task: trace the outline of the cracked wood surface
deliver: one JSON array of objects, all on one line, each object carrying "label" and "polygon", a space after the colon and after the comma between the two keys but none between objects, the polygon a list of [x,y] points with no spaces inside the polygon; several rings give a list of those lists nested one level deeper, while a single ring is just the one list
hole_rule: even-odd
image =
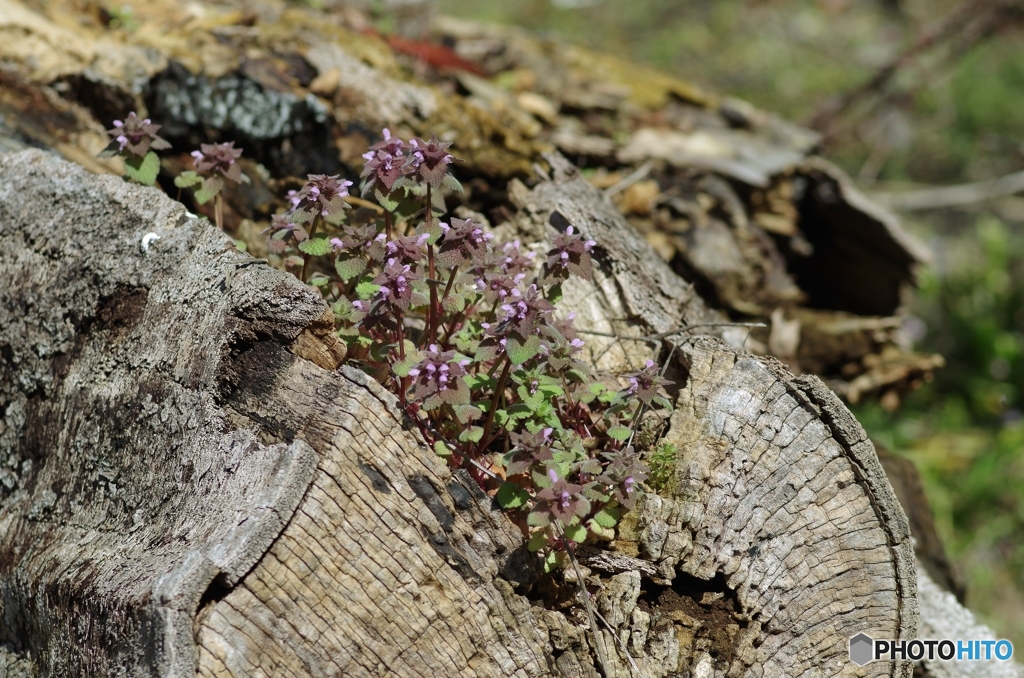
[{"label": "cracked wood surface", "polygon": [[[571,583],[539,577],[517,531],[464,474],[450,472],[401,421],[394,398],[354,369],[330,370],[342,354],[321,329],[325,307],[315,292],[233,250],[228,239],[157,192],[86,172],[36,151],[0,156],[0,535],[0,640],[7,662],[53,675],[365,675],[596,676],[592,642]],[[841,664],[847,636],[860,630],[906,636],[916,629],[916,595],[905,521],[864,433],[841,404],[812,377],[795,378],[773,361],[751,357],[712,337],[678,340],[681,397],[670,434],[680,443],[675,492],[648,497],[622,528],[609,555],[580,554],[597,609],[613,630],[600,631],[609,658],[605,676],[632,676],[624,646],[646,676],[908,675],[909,666]],[[581,307],[582,324],[659,331],[716,318],[687,284],[675,276],[564,160],[552,156],[553,180],[519,192],[523,227],[550,229],[572,223],[602,243],[596,287],[566,291]],[[161,236],[144,253],[138,243],[149,230]],[[622,350],[618,363],[641,357]]]}]

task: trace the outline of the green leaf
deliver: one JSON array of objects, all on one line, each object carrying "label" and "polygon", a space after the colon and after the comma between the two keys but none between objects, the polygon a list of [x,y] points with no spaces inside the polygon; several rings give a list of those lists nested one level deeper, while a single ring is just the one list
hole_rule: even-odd
[{"label": "green leaf", "polygon": [[441,186],[446,189],[462,193],[464,192],[463,187],[459,181],[449,174],[445,174],[442,180]]},{"label": "green leaf", "polygon": [[181,188],[188,188],[202,181],[202,177],[197,172],[190,170],[186,170],[178,175],[174,180],[175,186]]},{"label": "green leaf", "polygon": [[244,241],[239,239],[235,239],[234,242],[237,249],[242,252],[247,252],[248,244]]},{"label": "green leaf", "polygon": [[627,440],[632,434],[632,430],[625,426],[619,425],[610,428],[607,432],[608,436],[620,442]]},{"label": "green leaf", "polygon": [[399,360],[392,364],[391,369],[395,375],[401,378],[408,377],[410,370],[420,361],[411,359],[407,357],[405,360]]},{"label": "green leaf", "polygon": [[560,396],[564,395],[564,391],[561,387],[554,385],[541,385],[538,390],[542,393],[548,398],[555,396]]},{"label": "green leaf", "polygon": [[432,245],[436,244],[443,234],[443,232],[440,226],[440,221],[436,217],[431,219],[429,230],[425,221],[420,223],[415,230],[416,235],[428,234],[427,244]]},{"label": "green leaf", "polygon": [[527,519],[527,523],[529,526],[542,527],[547,527],[551,523],[549,514],[545,512],[539,512],[533,511],[528,514]]},{"label": "green leaf", "polygon": [[[339,276],[343,281],[347,281],[359,275],[366,270],[367,262],[365,258],[357,256],[355,257],[339,256],[336,261],[335,268]],[[380,286],[375,286],[378,290]]]},{"label": "green leaf", "polygon": [[312,221],[317,213],[315,209],[306,209],[304,210],[294,210],[288,214],[288,221],[294,224],[304,224]]},{"label": "green leaf", "polygon": [[484,387],[490,390],[496,389],[497,379],[492,375],[488,375],[484,372],[479,374],[467,374],[465,378],[468,386],[472,389],[476,389],[480,387]]},{"label": "green leaf", "polygon": [[498,502],[503,508],[510,509],[519,508],[525,505],[530,499],[530,495],[524,490],[514,483],[505,481],[501,486],[495,496]]},{"label": "green leaf", "polygon": [[[480,418],[483,414],[483,410],[475,405],[453,405],[453,410],[459,423],[465,425]],[[477,435],[472,442],[479,442],[481,436]]]},{"label": "green leaf", "polygon": [[616,537],[614,528],[605,528],[591,519],[592,520],[587,521],[587,526],[589,533],[598,538],[609,541],[613,540]]},{"label": "green leaf", "polygon": [[156,179],[160,169],[160,164],[159,159],[155,152],[149,150],[144,157],[134,156],[127,157],[124,162],[124,166],[125,176],[132,180],[142,184],[151,186],[155,184]]},{"label": "green leaf", "polygon": [[327,276],[317,273],[312,276],[307,283],[315,287],[324,287],[329,286],[330,280]]},{"label": "green leaf", "polygon": [[538,530],[532,534],[527,544],[528,551],[532,552],[536,552],[545,547],[548,543],[548,536],[545,530]]},{"label": "green leaf", "polygon": [[380,290],[380,286],[369,281],[362,281],[356,285],[356,292],[360,300],[366,300],[370,298]]},{"label": "green leaf", "polygon": [[326,237],[315,237],[315,238],[304,240],[298,244],[298,249],[303,252],[312,256],[322,256],[331,251],[332,247]]},{"label": "green leaf", "polygon": [[447,458],[451,457],[453,453],[449,446],[445,442],[441,440],[436,440],[433,445],[435,453],[439,456],[443,458]]},{"label": "green leaf", "polygon": [[531,394],[528,388],[524,385],[518,387],[516,391],[520,398],[521,402],[525,405],[532,411],[537,409],[544,401],[544,395],[539,391]]},{"label": "green leaf", "polygon": [[379,205],[388,212],[395,212],[399,205],[399,202],[388,194],[383,193],[377,186],[374,189],[375,196]]},{"label": "green leaf", "polygon": [[558,304],[562,301],[563,295],[562,287],[561,283],[556,283],[549,288],[545,296],[548,301],[553,304]]},{"label": "green leaf", "polygon": [[574,542],[581,543],[587,539],[587,530],[583,525],[577,524],[564,527],[565,536]]},{"label": "green leaf", "polygon": [[483,432],[483,428],[479,426],[471,426],[460,433],[458,437],[460,442],[466,442],[479,443],[482,438]]},{"label": "green leaf", "polygon": [[223,181],[218,177],[211,177],[203,180],[202,185],[194,194],[195,198],[199,204],[204,204],[208,202],[218,195],[223,187]]},{"label": "green leaf", "polygon": [[661,396],[655,396],[651,399],[653,403],[659,405],[659,406],[669,410],[673,409],[671,402],[667,399]]},{"label": "green leaf", "polygon": [[563,563],[565,556],[564,552],[551,551],[545,558],[543,565],[545,573],[549,573],[559,568]]},{"label": "green leaf", "polygon": [[620,517],[619,511],[613,508],[607,508],[607,507],[597,512],[593,517],[593,520],[599,525],[604,528],[613,528],[617,523]]},{"label": "green leaf", "polygon": [[535,335],[531,335],[525,342],[521,342],[517,337],[508,337],[505,348],[507,355],[513,366],[518,366],[537,355],[540,351],[540,339]]},{"label": "green leaf", "polygon": [[450,294],[442,300],[442,308],[449,313],[460,313],[465,309],[466,303],[464,295],[452,293]]}]

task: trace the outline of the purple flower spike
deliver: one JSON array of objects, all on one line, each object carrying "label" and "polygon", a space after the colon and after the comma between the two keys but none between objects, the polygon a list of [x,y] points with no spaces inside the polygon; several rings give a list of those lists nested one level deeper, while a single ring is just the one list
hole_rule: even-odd
[{"label": "purple flower spike", "polygon": [[453,218],[450,226],[446,224],[440,224],[444,235],[444,239],[438,251],[437,262],[442,269],[448,269],[469,263],[486,255],[488,241],[493,238],[493,234],[484,232],[480,226],[476,224],[470,219],[465,220]]},{"label": "purple flower spike", "polygon": [[397,307],[403,311],[408,311],[416,296],[413,290],[413,284],[423,277],[413,272],[410,265],[402,263],[395,258],[391,258],[380,275],[375,278],[373,283],[381,286],[379,291],[382,301]]},{"label": "purple flower spike", "polygon": [[162,125],[153,124],[149,118],[141,120],[132,111],[124,121],[118,120],[113,121],[114,128],[106,131],[118,145],[116,152],[124,155],[145,156],[150,149],[157,150],[164,150],[170,148],[170,144],[156,134]]},{"label": "purple flower spike", "polygon": [[429,410],[437,409],[446,403],[450,405],[465,405],[470,403],[470,392],[465,380],[465,367],[467,363],[464,359],[457,359],[455,350],[440,352],[436,344],[431,344],[424,353],[422,361],[409,371],[409,376],[414,378],[410,394],[411,399],[421,401],[424,409]]},{"label": "purple flower spike", "polygon": [[541,490],[536,496],[538,501],[533,513],[538,514],[546,514],[551,519],[555,519],[568,526],[576,516],[583,517],[589,513],[591,508],[590,503],[582,494],[583,486],[569,483],[564,479],[558,478],[552,469],[549,469],[549,478],[553,478],[551,487]]},{"label": "purple flower spike", "polygon": [[661,377],[658,373],[658,365],[651,360],[648,360],[644,369],[628,376],[630,386],[627,389],[627,394],[634,395],[644,403],[649,405],[654,397],[656,397],[659,386],[670,385],[672,382]]},{"label": "purple flower spike", "polygon": [[583,241],[582,237],[570,224],[565,232],[554,239],[552,249],[548,252],[546,282],[556,282],[567,279],[571,273],[587,280],[592,280],[592,261],[591,252],[596,242],[592,240]]},{"label": "purple flower spike", "polygon": [[268,251],[279,254],[284,251],[289,241],[293,241],[296,245],[308,238],[308,234],[301,226],[291,222],[288,215],[279,214],[273,216],[271,224],[263,233],[269,233],[267,239]]},{"label": "purple flower spike", "polygon": [[441,142],[434,133],[428,142],[416,137],[409,142],[410,155],[404,166],[406,170],[434,188],[439,189],[448,171],[448,165],[459,160],[446,151],[452,142]]},{"label": "purple flower spike", "polygon": [[200,151],[195,151],[191,154],[194,159],[194,166],[200,174],[209,177],[219,174],[237,183],[241,183],[244,179],[240,166],[235,161],[242,156],[243,150],[234,148],[234,141],[220,144],[201,144]]},{"label": "purple flower spike", "polygon": [[397,137],[392,137],[389,129],[383,128],[383,140],[373,145],[362,157],[367,161],[361,174],[361,178],[366,179],[362,193],[367,196],[377,183],[383,186],[385,193],[390,192],[397,180],[407,173],[405,153],[411,146]]},{"label": "purple flower spike", "polygon": [[308,181],[298,193],[289,193],[288,198],[295,210],[309,210],[325,217],[341,213],[348,207],[343,199],[349,195],[348,189],[353,183],[346,180],[339,180],[338,175],[331,176],[325,175],[308,175]]}]

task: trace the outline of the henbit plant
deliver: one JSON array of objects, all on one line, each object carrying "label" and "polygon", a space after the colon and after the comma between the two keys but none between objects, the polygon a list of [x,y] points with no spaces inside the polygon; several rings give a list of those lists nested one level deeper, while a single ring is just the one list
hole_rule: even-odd
[{"label": "henbit plant", "polygon": [[98,156],[102,158],[116,156],[124,157],[124,171],[126,179],[150,186],[154,185],[160,169],[159,159],[154,151],[170,148],[170,144],[156,134],[162,125],[152,123],[150,119],[140,119],[132,111],[124,121],[114,120],[112,129],[106,131],[113,138],[110,143]]},{"label": "henbit plant", "polygon": [[221,194],[225,178],[236,183],[249,183],[250,179],[242,171],[236,160],[242,156],[242,149],[234,149],[234,142],[216,144],[201,144],[200,149],[192,152],[195,170],[187,170],[178,175],[173,182],[180,188],[199,186],[193,194],[199,204],[204,204],[211,199],[215,199],[215,221],[218,228],[223,230],[223,202]]},{"label": "henbit plant", "polygon": [[444,221],[434,208],[435,191],[462,189],[448,170],[457,160],[437,137],[402,141],[385,128],[382,139],[364,155],[362,195],[374,197],[382,209],[379,219],[358,212],[346,220],[345,201],[350,183],[335,176],[311,175],[303,189],[289,193],[290,211],[275,216],[267,232],[269,249],[304,281],[319,288],[332,305],[340,337],[349,345],[348,358],[391,388],[428,443],[454,468],[464,468],[506,509],[528,537],[529,549],[543,552],[545,569],[564,566],[571,542],[611,538],[621,514],[632,508],[648,471],[629,442],[646,407],[672,407],[659,390],[667,384],[653,362],[627,377],[626,387],[616,390],[596,378],[581,357],[582,343],[573,326],[573,314],[558,314],[562,283],[572,274],[590,280],[595,241],[585,239],[571,226],[555,238],[543,263],[517,241],[497,245],[486,228],[469,218]]},{"label": "henbit plant", "polygon": [[[381,208],[382,219],[345,219],[351,183],[336,176],[310,175],[302,189],[288,193],[289,211],[273,217],[266,244],[301,280],[319,288],[332,305],[340,337],[348,343],[348,357],[391,388],[424,437],[451,466],[466,468],[524,530],[530,550],[543,551],[546,570],[566,565],[572,542],[612,538],[621,513],[632,508],[647,472],[631,442],[646,407],[672,408],[659,390],[668,384],[652,361],[626,378],[627,387],[616,390],[596,378],[580,356],[584,343],[576,335],[572,314],[557,314],[562,283],[572,275],[591,280],[593,240],[585,240],[572,225],[555,237],[543,263],[517,241],[495,245],[492,234],[471,219],[441,220],[434,208],[435,191],[463,189],[448,170],[457,160],[439,138],[402,140],[384,130],[382,139],[364,154],[362,196],[372,195]],[[223,181],[249,182],[236,162],[243,152],[230,143],[204,145],[192,154],[196,169],[183,172],[174,181],[179,188],[198,186],[194,196],[201,205],[214,198],[216,225],[223,229]],[[125,122],[115,121],[109,152],[125,155],[128,179],[153,184],[160,166],[154,150],[170,146],[155,134],[160,126],[131,114]],[[324,257],[333,258],[333,267],[321,266]]]}]

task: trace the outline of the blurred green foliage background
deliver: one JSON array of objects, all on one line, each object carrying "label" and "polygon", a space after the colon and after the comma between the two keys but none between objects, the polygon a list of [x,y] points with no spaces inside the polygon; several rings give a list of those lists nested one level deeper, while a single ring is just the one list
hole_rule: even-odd
[{"label": "blurred green foliage background", "polygon": [[[827,130],[823,153],[846,169],[867,192],[904,190],[923,185],[947,185],[994,178],[1024,169],[1024,38],[1019,12],[999,13],[997,0],[960,3],[931,0],[437,0],[439,10],[455,16],[519,25],[652,64],[713,91],[735,95],[792,120]],[[893,414],[871,404],[856,411],[873,438],[918,464],[943,542],[967,583],[968,605],[1001,635],[1024,646],[1024,197],[1006,196],[981,205],[903,214],[906,227],[931,248],[935,260],[921,272],[920,290],[909,302],[908,330],[920,350],[943,353],[949,365]],[[855,90],[907,50],[911,50],[886,84],[823,123],[822,113],[844,93]],[[929,44],[928,30],[940,36]]]}]

